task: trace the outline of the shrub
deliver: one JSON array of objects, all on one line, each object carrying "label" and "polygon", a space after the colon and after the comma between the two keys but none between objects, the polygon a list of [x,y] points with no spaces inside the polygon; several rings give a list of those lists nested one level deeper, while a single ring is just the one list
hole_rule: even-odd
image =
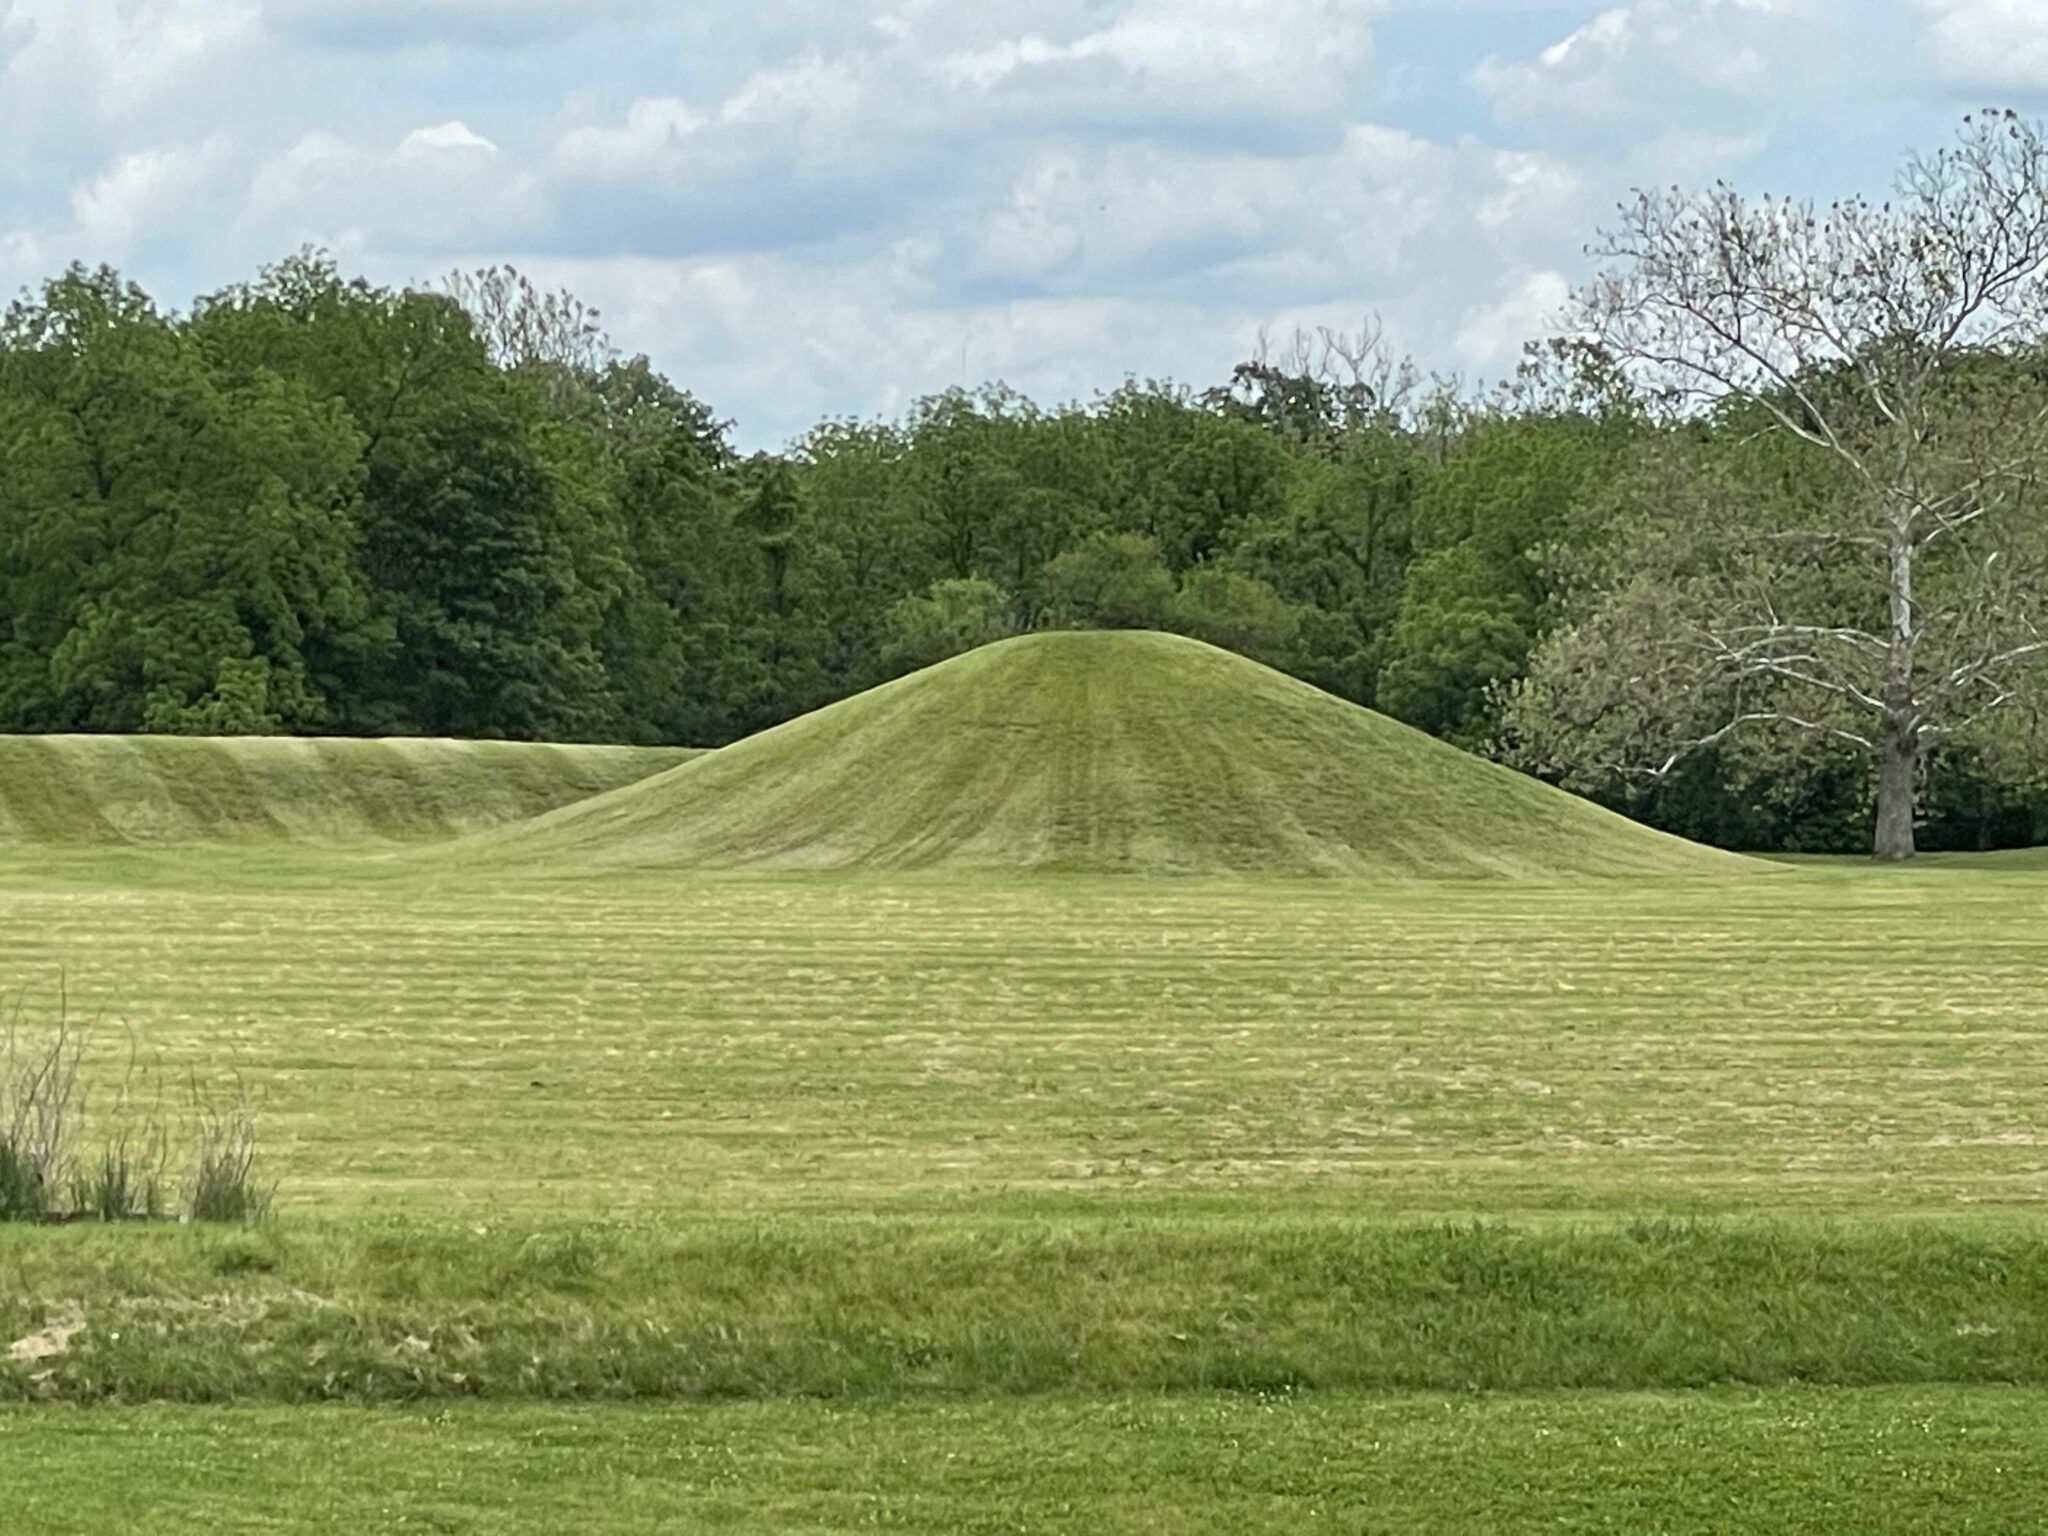
[{"label": "shrub", "polygon": [[1044,571],[1044,591],[1051,620],[1057,627],[1093,629],[1165,629],[1176,588],[1156,540],[1137,534],[1098,534],[1051,560]]},{"label": "shrub", "polygon": [[164,1186],[166,1141],[162,1128],[153,1124],[139,1133],[122,1132],[70,1179],[70,1214],[78,1218],[108,1222],[161,1219],[165,1215]]},{"label": "shrub", "polygon": [[1180,633],[1269,664],[1285,662],[1301,629],[1302,613],[1262,580],[1220,567],[1205,565],[1187,571],[1172,605],[1170,626]]},{"label": "shrub", "polygon": [[986,645],[1012,634],[1009,597],[996,584],[977,578],[935,581],[923,595],[903,598],[886,614],[885,662],[892,671],[915,670]]}]

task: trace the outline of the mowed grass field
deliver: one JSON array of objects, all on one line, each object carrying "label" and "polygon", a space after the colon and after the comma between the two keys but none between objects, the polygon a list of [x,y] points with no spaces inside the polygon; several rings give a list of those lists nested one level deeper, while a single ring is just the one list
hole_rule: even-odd
[{"label": "mowed grass field", "polygon": [[[905,845],[869,816],[833,871],[790,867],[819,805],[782,772],[822,739],[803,721],[751,772],[494,749],[549,816],[466,844],[296,831],[267,810],[163,835],[0,837],[0,978],[30,1032],[62,1006],[94,1028],[104,1113],[131,1060],[158,1082],[254,1101],[279,1203],[264,1228],[0,1228],[0,1530],[1187,1530],[2033,1530],[2048,1522],[2048,1151],[2048,858],[1929,860],[1914,869],[1702,858],[1533,797],[1509,878],[1416,879],[1393,803],[1254,818],[1247,842],[1178,820],[1170,772],[1144,781],[1164,838],[1105,841],[1099,816],[1045,821],[1087,775],[1013,779],[1001,827]],[[1307,743],[1352,738],[1392,755],[1381,783],[1428,785],[1398,728],[1339,720],[1282,691]],[[643,858],[619,832],[685,815],[695,794],[717,798],[716,834]],[[1462,790],[1509,818],[1526,787],[1474,780]],[[1372,878],[1306,878],[1300,865],[1382,858]],[[1541,867],[1580,828],[1606,851]],[[564,771],[625,786],[581,806]],[[1105,706],[1083,669],[1072,719]],[[1282,870],[1238,869],[1244,848],[1269,849]],[[868,751],[859,712],[836,749]]]},{"label": "mowed grass field", "polygon": [[268,1231],[0,1231],[0,1345],[78,1312],[91,1325],[63,1358],[0,1371],[0,1461],[38,1490],[13,1529],[105,1531],[146,1491],[153,1529],[1181,1530],[1203,1518],[1255,1530],[2029,1530],[2048,1516],[2048,1246],[2040,1243],[2046,886],[2037,858],[1937,862],[1909,872],[1808,864],[1714,882],[1437,885],[842,876],[453,874],[401,856],[188,851],[43,853],[0,866],[7,971],[32,1018],[57,996],[166,1073],[254,1094],[281,1197]]},{"label": "mowed grass field", "polygon": [[1262,1208],[1388,1215],[2040,1213],[2048,1187],[2041,1076],[2048,1030],[2048,869],[2023,861],[1771,870],[1733,881],[1462,886],[606,874],[601,878],[443,877],[429,862],[197,853],[0,860],[1,967],[33,1019],[59,995],[179,1078],[240,1079],[260,1094],[289,1212],[461,1216],[480,1208],[545,1215],[1184,1208],[1256,1199]]},{"label": "mowed grass field", "polygon": [[1591,1532],[1712,1536],[1727,1532],[2028,1532],[2047,1520],[2048,1422],[2026,1392],[1722,1392],[1546,1398],[1395,1398],[1198,1394],[1178,1398],[833,1404],[797,1402],[567,1411],[523,1405],[393,1411],[138,1408],[0,1415],[0,1464],[9,1470],[8,1530],[18,1536],[68,1536],[75,1532],[463,1532],[543,1536],[569,1531],[634,1533],[893,1530],[956,1533],[1369,1533]]}]

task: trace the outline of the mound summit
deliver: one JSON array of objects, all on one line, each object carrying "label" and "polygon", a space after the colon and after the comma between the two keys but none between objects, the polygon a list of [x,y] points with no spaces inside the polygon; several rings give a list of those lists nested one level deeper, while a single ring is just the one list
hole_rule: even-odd
[{"label": "mound summit", "polygon": [[0,735],[0,848],[289,843],[352,845],[449,839],[601,794],[676,765],[696,754],[678,750],[452,741]]},{"label": "mound summit", "polygon": [[1004,641],[879,687],[639,783],[471,841],[490,860],[678,868],[965,870],[1413,877],[1687,876],[1739,873],[1748,862],[1658,833],[1248,660],[1190,639],[1155,633],[1062,631]]}]

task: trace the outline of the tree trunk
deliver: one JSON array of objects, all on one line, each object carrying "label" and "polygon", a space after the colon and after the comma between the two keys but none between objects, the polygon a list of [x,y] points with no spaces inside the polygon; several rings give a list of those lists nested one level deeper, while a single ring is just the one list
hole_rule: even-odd
[{"label": "tree trunk", "polygon": [[1915,707],[1914,666],[1917,641],[1914,604],[1915,565],[1919,547],[1915,540],[1913,508],[1901,501],[1894,501],[1889,517],[1890,549],[1890,655],[1879,749],[1880,775],[1874,853],[1878,861],[1908,861],[1916,855],[1915,825],[1922,737],[1920,717]]},{"label": "tree trunk", "polygon": [[1919,726],[1909,717],[1894,713],[1886,722],[1880,746],[1880,773],[1874,853],[1880,861],[1906,861],[1916,855],[1915,829],[1921,748]]}]

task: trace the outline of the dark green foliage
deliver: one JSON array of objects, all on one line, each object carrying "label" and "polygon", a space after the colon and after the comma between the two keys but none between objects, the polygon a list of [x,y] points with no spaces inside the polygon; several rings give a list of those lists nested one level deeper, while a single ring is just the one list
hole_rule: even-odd
[{"label": "dark green foliage", "polygon": [[885,620],[884,661],[891,671],[915,670],[997,641],[1011,632],[1009,597],[993,583],[977,577],[936,581],[921,595],[904,598],[890,608]]},{"label": "dark green foliage", "polygon": [[1469,746],[1484,746],[1499,730],[1493,695],[1500,685],[1521,675],[1531,650],[1554,620],[1551,586],[1544,569],[1544,553],[1559,544],[1586,537],[1578,502],[1628,440],[1629,426],[1586,417],[1523,416],[1475,420],[1465,431],[1457,452],[1423,482],[1411,514],[1416,558],[1406,571],[1378,682],[1377,705],[1409,723]]},{"label": "dark green foliage", "polygon": [[1064,627],[1108,629],[1166,629],[1175,594],[1175,581],[1162,560],[1157,542],[1147,535],[1099,533],[1050,562],[1043,579],[1051,622]]},{"label": "dark green foliage", "polygon": [[145,730],[218,734],[310,730],[329,723],[329,702],[318,674],[320,652],[332,634],[362,620],[365,589],[351,558],[351,528],[342,508],[360,441],[354,424],[330,401],[266,368],[240,372],[217,368],[189,329],[168,319],[111,272],[74,269],[9,310],[0,336],[0,718],[0,724],[23,730]]},{"label": "dark green foliage", "polygon": [[[1046,409],[1000,386],[925,399],[897,423],[826,422],[784,454],[737,458],[716,415],[639,358],[620,359],[580,305],[499,271],[430,291],[376,288],[308,252],[172,315],[110,271],[70,270],[11,308],[0,330],[0,731],[425,736],[720,746],[993,638],[1046,626],[1172,629],[1250,655],[1477,751],[1496,750],[1502,700],[1642,488],[1640,443],[1659,433],[1610,385],[1414,405],[1411,377],[1250,363],[1216,391],[1135,382],[1088,403]],[[1772,752],[1761,762],[1706,759],[1653,790],[1609,785],[1608,801],[1674,830],[1745,848],[1854,848],[1868,825],[1873,785],[1817,755]],[[2028,745],[1991,755],[1971,741],[1930,758],[1924,832],[1930,848],[2039,841],[2048,818]],[[1712,423],[1766,491],[1794,508],[1829,492],[1750,451],[1754,421]]]},{"label": "dark green foliage", "polygon": [[1205,564],[1187,572],[1168,608],[1168,627],[1183,634],[1278,667],[1287,663],[1301,629],[1302,615],[1262,580],[1225,568]]}]

